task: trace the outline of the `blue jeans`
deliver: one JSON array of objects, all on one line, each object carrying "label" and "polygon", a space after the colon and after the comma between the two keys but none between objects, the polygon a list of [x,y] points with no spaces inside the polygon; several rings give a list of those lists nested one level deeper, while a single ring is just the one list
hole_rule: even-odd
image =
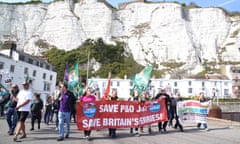
[{"label": "blue jeans", "polygon": [[[207,123],[203,123],[204,128],[206,129],[207,127]],[[202,123],[198,123],[197,126],[199,128],[200,128]]]},{"label": "blue jeans", "polygon": [[44,117],[44,122],[45,124],[49,124],[50,119],[51,111],[46,111]]},{"label": "blue jeans", "polygon": [[54,113],[55,121],[56,127],[57,129],[59,125],[59,121],[58,114],[60,112],[56,111]]},{"label": "blue jeans", "polygon": [[64,122],[66,122],[66,135],[69,135],[70,129],[70,112],[60,112],[59,110],[59,116],[58,114],[59,122],[59,135],[60,137],[64,137]]},{"label": "blue jeans", "polygon": [[6,119],[8,124],[9,130],[12,134],[13,133],[15,129],[17,122],[17,113],[15,109],[16,108],[8,107],[6,114]]}]

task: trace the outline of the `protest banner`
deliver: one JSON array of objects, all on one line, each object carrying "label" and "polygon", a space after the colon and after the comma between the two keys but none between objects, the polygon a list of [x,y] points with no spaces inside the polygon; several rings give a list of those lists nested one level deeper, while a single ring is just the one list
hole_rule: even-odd
[{"label": "protest banner", "polygon": [[159,100],[157,101],[149,101],[143,104],[143,103],[136,102],[130,101],[106,101],[84,102],[78,102],[77,105],[77,125],[79,130],[87,130],[91,129],[92,130],[96,129],[109,128],[128,128],[139,127],[150,124],[168,120],[167,115],[167,113],[165,105],[165,100]]},{"label": "protest banner", "polygon": [[199,101],[193,100],[188,100],[184,101],[178,102],[177,107],[177,113],[181,122],[192,122],[201,123],[205,123],[207,122],[208,112],[208,102],[200,103]]}]

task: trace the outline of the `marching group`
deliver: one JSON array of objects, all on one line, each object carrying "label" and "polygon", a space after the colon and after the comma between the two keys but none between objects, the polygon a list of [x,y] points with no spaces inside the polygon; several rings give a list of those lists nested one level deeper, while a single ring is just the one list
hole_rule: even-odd
[{"label": "marching group", "polygon": [[[13,141],[17,141],[17,139],[23,139],[27,137],[25,126],[25,121],[30,113],[31,117],[31,127],[30,131],[35,130],[34,124],[37,119],[37,128],[40,129],[40,125],[42,117],[42,113],[43,109],[45,110],[44,115],[44,123],[48,125],[50,121],[54,119],[58,133],[57,141],[61,141],[65,138],[69,138],[70,130],[70,126],[71,118],[76,124],[76,102],[78,101],[82,102],[95,101],[100,99],[95,95],[99,95],[92,91],[90,87],[86,87],[83,82],[83,86],[85,90],[82,96],[75,97],[73,93],[68,90],[68,84],[61,84],[59,88],[55,92],[54,96],[48,96],[44,106],[43,101],[40,97],[40,94],[33,94],[30,89],[28,82],[22,82],[23,88],[24,89],[20,90],[17,84],[12,85],[12,89],[7,100],[8,106],[6,113],[6,120],[9,128],[8,133],[9,135],[13,135]],[[174,97],[172,93],[167,93],[165,89],[161,89],[161,91],[154,97],[150,97],[147,91],[142,92],[141,96],[139,91],[135,90],[128,100],[131,101],[137,101],[143,103],[150,100],[155,99],[165,99],[165,105],[167,109],[168,121],[160,122],[158,123],[158,127],[159,133],[167,133],[167,126],[172,127],[176,129],[179,128],[181,132],[184,132],[183,127],[179,121],[177,113],[177,102],[182,101],[179,92]],[[116,101],[120,100],[118,97],[117,90],[113,88],[111,95],[106,99],[109,100]],[[130,133],[136,136],[140,136],[139,130],[143,133],[143,126],[138,128],[130,128]],[[116,128],[109,128],[109,136],[115,139],[116,135]],[[91,134],[91,130],[84,130],[84,138],[89,139]],[[205,97],[203,92],[201,92],[199,97],[199,101],[202,102],[208,101]],[[148,127],[148,133],[152,133],[151,124]],[[6,100],[4,101],[0,101],[0,106],[6,104]],[[200,128],[201,124],[202,123],[198,123],[196,128]],[[206,122],[204,125],[205,130],[208,130]],[[66,129],[64,129],[64,124],[66,124]],[[175,118],[175,124],[172,123]]]}]

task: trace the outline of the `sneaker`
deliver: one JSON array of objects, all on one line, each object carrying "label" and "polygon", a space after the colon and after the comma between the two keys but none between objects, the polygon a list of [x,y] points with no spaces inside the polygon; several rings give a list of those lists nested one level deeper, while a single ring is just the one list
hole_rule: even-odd
[{"label": "sneaker", "polygon": [[13,141],[16,142],[17,141],[17,137],[16,134],[13,138]]},{"label": "sneaker", "polygon": [[69,135],[67,134],[66,133],[65,138],[69,138]]},{"label": "sneaker", "polygon": [[159,131],[160,134],[163,133],[163,132],[160,128]]},{"label": "sneaker", "polygon": [[14,135],[14,132],[9,132],[9,135]]},{"label": "sneaker", "polygon": [[27,134],[23,135],[20,137],[19,138],[19,139],[23,139],[27,137],[26,135]]},{"label": "sneaker", "polygon": [[138,137],[141,135],[137,132],[136,134],[135,132],[135,136]]},{"label": "sneaker", "polygon": [[112,134],[111,137],[112,138],[116,138],[116,134]]},{"label": "sneaker", "polygon": [[31,128],[30,131],[33,131],[34,129],[35,128]]},{"label": "sneaker", "polygon": [[89,141],[90,140],[90,136],[86,136],[87,140]]},{"label": "sneaker", "polygon": [[207,128],[205,128],[205,131],[209,131],[209,129]]},{"label": "sneaker", "polygon": [[57,141],[63,141],[64,139],[64,138],[60,136],[60,137],[57,138]]}]

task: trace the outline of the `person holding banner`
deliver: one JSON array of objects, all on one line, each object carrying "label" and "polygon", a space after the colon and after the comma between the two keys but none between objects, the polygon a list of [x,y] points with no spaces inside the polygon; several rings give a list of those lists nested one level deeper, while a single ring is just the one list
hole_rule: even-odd
[{"label": "person holding banner", "polygon": [[[80,97],[80,102],[91,102],[96,101],[96,98],[93,94],[92,96],[91,88],[87,87],[82,97]],[[84,130],[84,138],[87,138],[89,141],[90,139],[91,130]]]},{"label": "person holding banner", "polygon": [[[153,99],[148,95],[150,94],[146,91],[145,90],[142,94],[141,100],[141,104],[144,105],[147,101],[151,101]],[[151,125],[148,125],[148,133],[151,134],[152,132]],[[143,129],[143,127],[140,128],[142,133],[144,132]]]},{"label": "person holding banner", "polygon": [[[161,98],[165,99],[165,105],[167,110],[168,120],[169,118],[169,107],[171,104],[170,98],[169,96],[166,92],[164,88],[162,88],[160,92],[160,93],[157,94],[155,98],[156,100],[159,99],[163,99]],[[163,123],[161,122],[158,123],[159,132],[161,133],[165,132],[163,133],[167,132],[166,128],[168,123],[168,121],[164,121]],[[163,132],[162,130],[163,128]]]},{"label": "person holding banner", "polygon": [[[119,99],[117,95],[117,90],[115,89],[112,90],[112,95],[108,97],[108,100],[113,101],[118,101]],[[116,128],[109,128],[109,136],[113,138],[117,137],[116,136]]]},{"label": "person holding banner", "polygon": [[[128,101],[132,101],[141,102],[141,98],[139,94],[139,91],[138,90],[134,90],[133,94],[128,100]],[[135,130],[135,136],[140,136],[139,132],[138,131],[138,127],[136,127]],[[130,128],[130,134],[133,134],[133,128]]]},{"label": "person holding banner", "polygon": [[[205,97],[205,96],[204,92],[200,92],[199,97],[199,99],[200,103],[204,103],[208,101]],[[207,122],[205,122],[206,123],[203,123],[204,128],[207,132],[208,130]],[[198,123],[197,126],[198,129],[200,129],[202,123]]]},{"label": "person holding banner", "polygon": [[173,97],[172,93],[170,96],[171,103],[170,110],[171,115],[170,113],[171,116],[169,122],[172,127],[172,121],[175,117],[176,122],[174,126],[174,127],[176,130],[178,126],[179,127],[181,132],[184,132],[183,127],[179,121],[179,118],[177,114],[177,103],[180,101],[182,101],[182,98],[180,97],[180,93],[176,93],[176,97]]}]

